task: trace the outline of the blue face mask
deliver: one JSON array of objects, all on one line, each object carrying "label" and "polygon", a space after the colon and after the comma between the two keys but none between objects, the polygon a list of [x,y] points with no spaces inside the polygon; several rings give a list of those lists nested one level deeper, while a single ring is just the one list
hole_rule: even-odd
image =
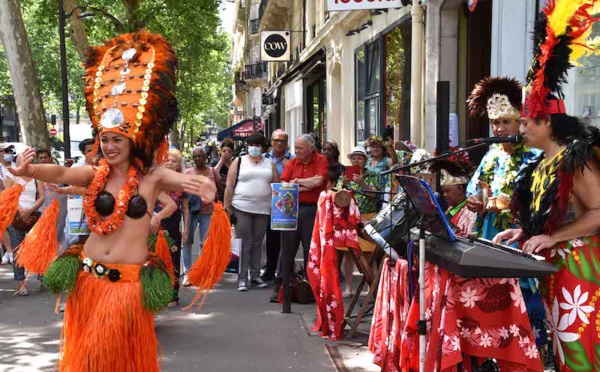
[{"label": "blue face mask", "polygon": [[4,154],[3,157],[4,161],[8,163],[11,163],[13,159],[13,155],[11,154]]},{"label": "blue face mask", "polygon": [[248,153],[250,156],[257,157],[261,155],[262,153],[262,149],[261,147],[253,146],[248,146]]}]

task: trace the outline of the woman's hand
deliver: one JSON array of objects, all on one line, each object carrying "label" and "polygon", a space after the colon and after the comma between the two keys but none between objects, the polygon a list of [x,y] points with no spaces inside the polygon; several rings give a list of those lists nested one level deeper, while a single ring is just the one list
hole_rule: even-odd
[{"label": "woman's hand", "polygon": [[28,219],[30,217],[34,210],[31,208],[23,208],[25,209],[21,209],[19,212],[21,219],[24,220]]},{"label": "woman's hand", "polygon": [[500,233],[495,236],[492,242],[495,244],[502,244],[502,242],[506,241],[506,245],[511,245],[521,240],[524,236],[522,229],[509,229]]},{"label": "woman's hand", "polygon": [[215,201],[216,193],[216,186],[212,180],[207,177],[203,176],[193,175],[189,175],[186,179],[182,186],[184,191],[189,194],[198,195],[201,199],[203,204],[210,204]]},{"label": "woman's hand", "polygon": [[354,174],[353,177],[353,181],[357,184],[363,189],[366,189],[368,186],[364,180],[364,177],[362,171],[358,174]]},{"label": "woman's hand", "polygon": [[8,171],[13,175],[17,177],[33,177],[35,174],[35,168],[32,164],[36,157],[35,149],[31,148],[27,148],[26,150],[17,156],[16,164],[14,168],[12,167],[7,167]]},{"label": "woman's hand", "polygon": [[551,248],[558,243],[549,235],[538,235],[531,238],[526,242],[525,242],[523,246],[522,251],[529,254],[533,254],[538,253],[545,249]]},{"label": "woman's hand", "polygon": [[160,214],[154,213],[151,219],[150,226],[150,234],[153,235],[157,234],[158,230],[161,225],[161,220],[163,219],[158,215]]},{"label": "woman's hand", "polygon": [[483,203],[480,199],[480,198],[474,195],[473,195],[468,198],[467,199],[466,205],[469,210],[473,212],[480,213],[483,211]]}]

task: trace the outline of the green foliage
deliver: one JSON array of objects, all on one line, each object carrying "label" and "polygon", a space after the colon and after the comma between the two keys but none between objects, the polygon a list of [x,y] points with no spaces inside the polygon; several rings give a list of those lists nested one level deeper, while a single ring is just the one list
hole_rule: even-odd
[{"label": "green foliage", "polygon": [[[202,132],[205,120],[212,119],[219,127],[227,126],[228,105],[230,100],[231,73],[229,65],[229,38],[220,30],[219,9],[222,0],[142,0],[136,10],[129,12],[125,3],[136,3],[131,1],[118,2],[113,0],[79,0],[78,5],[99,8],[113,15],[125,25],[127,33],[143,26],[147,31],[162,34],[170,41],[179,58],[177,94],[180,105],[182,121],[186,129],[184,138],[191,142],[192,134],[197,137]],[[46,113],[61,116],[61,79],[57,0],[21,0],[22,12],[35,64]],[[81,61],[69,36],[67,27],[67,49],[70,107],[73,116],[78,108],[82,113],[85,109]],[[117,30],[113,23],[103,15],[96,13],[95,17],[83,20],[90,44],[97,45],[117,35]],[[0,57],[0,95],[12,93],[6,59],[3,53]]]}]

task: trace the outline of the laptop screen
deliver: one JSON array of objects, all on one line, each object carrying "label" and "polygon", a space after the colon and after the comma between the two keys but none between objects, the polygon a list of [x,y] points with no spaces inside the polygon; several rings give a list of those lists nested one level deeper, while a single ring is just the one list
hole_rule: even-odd
[{"label": "laptop screen", "polygon": [[397,177],[420,217],[423,217],[426,225],[426,231],[438,237],[452,241],[456,241],[456,237],[439,204],[431,188],[425,181],[413,176],[401,175]]}]

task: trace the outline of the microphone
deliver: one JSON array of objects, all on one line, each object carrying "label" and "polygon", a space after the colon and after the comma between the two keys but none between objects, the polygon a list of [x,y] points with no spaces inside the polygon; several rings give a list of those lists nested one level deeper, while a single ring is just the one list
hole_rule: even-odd
[{"label": "microphone", "polygon": [[482,138],[469,140],[473,143],[478,144],[488,144],[505,143],[509,143],[518,144],[522,142],[524,138],[520,135],[513,135],[511,136],[500,137]]}]

